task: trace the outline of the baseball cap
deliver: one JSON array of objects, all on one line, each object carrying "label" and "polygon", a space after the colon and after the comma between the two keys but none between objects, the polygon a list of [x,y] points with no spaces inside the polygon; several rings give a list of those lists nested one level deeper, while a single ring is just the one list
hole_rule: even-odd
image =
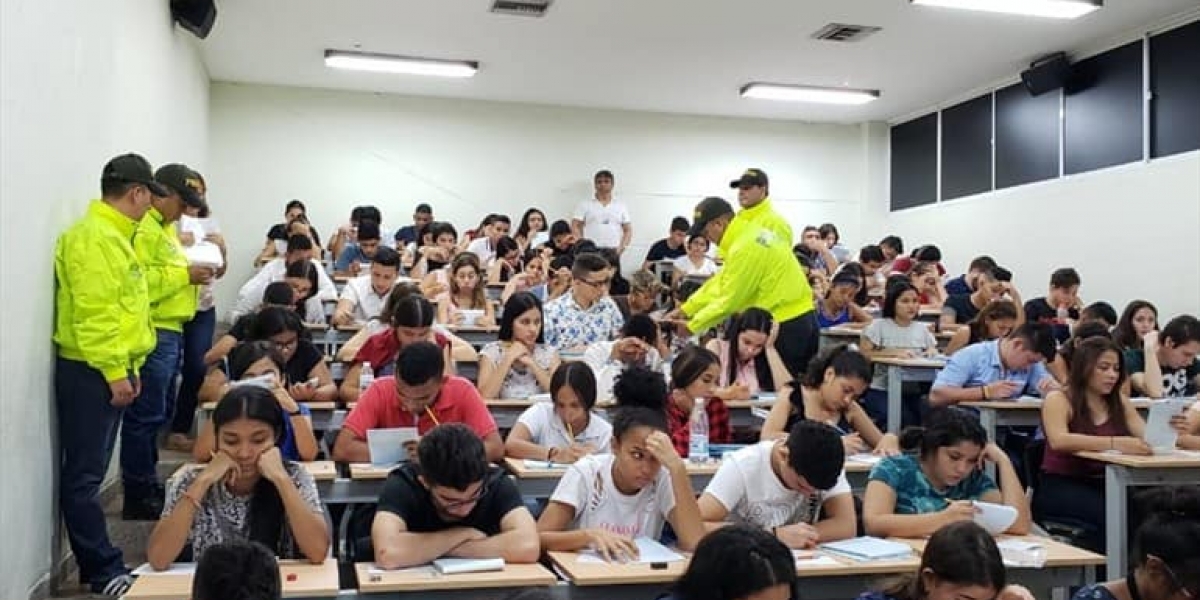
[{"label": "baseball cap", "polygon": [[161,197],[169,195],[169,191],[155,180],[151,164],[143,157],[134,153],[127,153],[111,159],[104,167],[101,178],[102,181],[113,181],[129,183],[136,183],[144,185],[155,195]]},{"label": "baseball cap", "polygon": [[159,167],[154,176],[156,181],[170,190],[178,193],[186,205],[195,208],[203,208],[204,202],[200,192],[203,188],[199,175],[184,164],[174,163]]},{"label": "baseball cap", "polygon": [[704,231],[705,226],[711,221],[727,214],[735,214],[732,206],[726,201],[719,197],[707,197],[696,205],[693,215],[693,222],[691,227],[688,232],[690,236],[694,236],[701,235]]},{"label": "baseball cap", "polygon": [[756,168],[749,168],[737,179],[730,182],[730,188],[738,188],[744,185],[765,187],[768,186],[768,178],[765,172]]}]

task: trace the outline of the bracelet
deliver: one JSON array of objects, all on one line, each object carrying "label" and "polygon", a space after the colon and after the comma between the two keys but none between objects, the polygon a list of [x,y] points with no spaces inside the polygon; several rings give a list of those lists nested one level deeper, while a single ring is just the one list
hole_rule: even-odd
[{"label": "bracelet", "polygon": [[981,387],[982,393],[982,399],[985,400],[989,400],[990,398],[989,399],[988,385],[986,384]]}]

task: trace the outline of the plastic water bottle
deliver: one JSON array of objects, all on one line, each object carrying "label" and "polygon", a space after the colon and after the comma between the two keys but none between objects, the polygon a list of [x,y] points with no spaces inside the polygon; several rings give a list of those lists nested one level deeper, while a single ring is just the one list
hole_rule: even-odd
[{"label": "plastic water bottle", "polygon": [[1056,313],[1057,319],[1060,324],[1067,324],[1069,320],[1069,309],[1063,306],[1058,306]]},{"label": "plastic water bottle", "polygon": [[365,392],[374,382],[374,375],[373,370],[369,362],[364,362],[362,365],[359,377],[359,388],[360,394]]},{"label": "plastic water bottle", "polygon": [[707,462],[709,458],[709,424],[707,414],[704,407],[704,399],[696,399],[689,421],[689,446],[688,457],[691,462],[702,463]]}]

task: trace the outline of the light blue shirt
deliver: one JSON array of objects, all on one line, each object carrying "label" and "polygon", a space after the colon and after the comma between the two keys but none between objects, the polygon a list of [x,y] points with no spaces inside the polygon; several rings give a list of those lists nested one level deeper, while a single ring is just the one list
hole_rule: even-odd
[{"label": "light blue shirt", "polygon": [[360,263],[371,262],[371,260],[364,255],[359,245],[355,243],[349,243],[344,248],[335,263],[334,268],[336,272],[348,271],[351,263]]},{"label": "light blue shirt", "polygon": [[[946,365],[939,373],[932,388],[949,387],[965,388],[980,387],[995,382],[1005,380],[1022,384],[1013,399],[1024,395],[1037,395],[1037,384],[1050,375],[1041,361],[1025,369],[1015,370],[1006,368],[1002,365],[999,352],[999,339],[974,344],[961,349],[952,355]],[[1002,398],[991,398],[998,401]]]}]

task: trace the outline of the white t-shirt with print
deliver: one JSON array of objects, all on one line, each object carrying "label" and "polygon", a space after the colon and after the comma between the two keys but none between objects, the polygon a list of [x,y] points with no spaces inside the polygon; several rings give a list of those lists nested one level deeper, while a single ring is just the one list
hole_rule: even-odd
[{"label": "white t-shirt with print", "polygon": [[583,221],[582,233],[584,238],[592,240],[598,248],[619,248],[623,233],[623,225],[631,222],[628,210],[625,205],[613,199],[605,206],[594,198],[580,204],[572,215],[573,219]]},{"label": "white t-shirt with print", "polygon": [[576,510],[570,529],[600,528],[614,533],[631,537],[659,538],[668,514],[674,509],[675,501],[668,471],[661,469],[653,483],[631,496],[623,494],[616,489],[612,479],[613,454],[588,455],[571,465],[563,476],[551,497],[551,501],[567,504]]},{"label": "white t-shirt with print", "polygon": [[820,506],[830,498],[852,493],[843,469],[833,488],[808,496],[786,488],[772,470],[771,456],[775,441],[763,441],[735,452],[724,460],[704,492],[711,495],[729,511],[728,520],[767,529],[802,522],[812,525],[818,520]]},{"label": "white t-shirt with print", "polygon": [[591,445],[597,453],[609,453],[611,447],[612,427],[606,420],[594,413],[590,415],[588,425],[583,431],[575,432],[575,438],[571,439],[564,424],[554,411],[553,402],[543,401],[533,404],[518,417],[517,422],[526,426],[529,431],[532,443],[547,447],[565,447],[574,443]]}]

